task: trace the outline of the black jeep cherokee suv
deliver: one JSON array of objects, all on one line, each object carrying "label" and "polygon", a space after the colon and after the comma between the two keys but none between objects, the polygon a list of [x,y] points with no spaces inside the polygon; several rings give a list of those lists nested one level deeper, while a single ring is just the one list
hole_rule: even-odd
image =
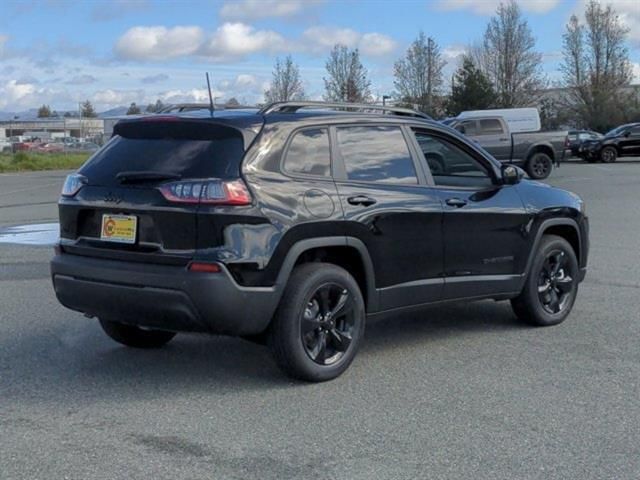
[{"label": "black jeep cherokee suv", "polygon": [[98,319],[105,332],[117,342],[134,347],[160,347],[181,331],[236,335],[267,342],[279,366],[291,376],[317,382],[341,375],[352,361],[362,341],[366,317],[439,302],[483,299],[510,300],[517,317],[536,325],[560,324],[570,312],[587,267],[588,225],[582,201],[575,194],[524,179],[520,168],[502,165],[478,146],[450,128],[403,111],[357,111],[358,106],[336,111],[336,106],[288,102],[260,110],[151,116],[118,122],[111,140],[65,181],[59,204],[61,239],[50,268],[58,300],[67,307]]}]

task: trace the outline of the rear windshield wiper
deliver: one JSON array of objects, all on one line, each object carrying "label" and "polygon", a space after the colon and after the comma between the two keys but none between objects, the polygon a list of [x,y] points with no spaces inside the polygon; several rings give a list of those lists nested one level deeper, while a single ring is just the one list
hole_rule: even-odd
[{"label": "rear windshield wiper", "polygon": [[181,175],[173,173],[153,171],[123,171],[125,172],[120,172],[116,175],[116,179],[121,183],[142,183],[152,181],[173,180],[177,180],[181,178]]}]

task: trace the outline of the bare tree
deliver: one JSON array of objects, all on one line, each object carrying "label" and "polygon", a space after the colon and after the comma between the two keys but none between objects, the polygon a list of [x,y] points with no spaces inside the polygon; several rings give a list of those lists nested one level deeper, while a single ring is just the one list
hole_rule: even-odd
[{"label": "bare tree", "polygon": [[329,58],[326,63],[328,78],[323,78],[325,85],[325,100],[329,101],[352,102],[365,102],[369,100],[371,96],[370,89],[370,83],[367,70],[361,63],[358,49],[350,50],[344,45],[336,44],[331,52]]},{"label": "bare tree", "polygon": [[509,0],[507,4],[501,3],[498,7],[495,15],[488,23],[482,42],[471,49],[471,54],[478,65],[491,82],[497,95],[496,106],[504,108],[508,108],[529,105],[535,101],[541,89],[545,87],[546,83],[541,70],[542,55],[535,51],[535,39],[527,22],[522,17],[520,9],[514,0]]},{"label": "bare tree", "polygon": [[274,66],[272,82],[269,89],[265,93],[265,101],[268,103],[293,100],[300,100],[304,98],[304,90],[301,79],[298,65],[294,63],[292,58],[289,54],[282,63],[278,57]]},{"label": "bare tree", "polygon": [[624,120],[627,99],[622,89],[632,81],[632,73],[626,41],[629,30],[622,24],[619,17],[610,5],[604,7],[595,0],[591,0],[586,7],[584,24],[574,15],[570,18],[563,36],[563,53],[564,59],[561,69],[567,93],[564,99],[565,104],[574,114],[579,124],[603,131]]},{"label": "bare tree", "polygon": [[411,45],[407,51],[405,57],[397,61],[394,65],[394,84],[400,95],[403,102],[417,105],[420,110],[433,115],[437,98],[440,94],[443,83],[442,71],[447,62],[443,58],[437,42],[431,37],[426,37],[424,32],[420,32],[417,38]]}]

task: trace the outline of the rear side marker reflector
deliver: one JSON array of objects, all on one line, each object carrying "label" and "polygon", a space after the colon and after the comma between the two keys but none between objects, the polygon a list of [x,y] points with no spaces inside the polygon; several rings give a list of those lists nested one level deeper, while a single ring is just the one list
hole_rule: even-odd
[{"label": "rear side marker reflector", "polygon": [[188,265],[188,270],[193,272],[212,273],[217,273],[221,272],[221,268],[219,264],[215,263],[193,262]]},{"label": "rear side marker reflector", "polygon": [[166,183],[158,188],[167,201],[178,203],[203,204],[236,205],[247,205],[251,204],[251,196],[246,186],[242,180],[233,180],[229,181],[217,179],[206,179],[202,180],[188,180]]},{"label": "rear side marker reflector", "polygon": [[87,184],[87,179],[83,175],[77,174],[71,174],[67,176],[64,183],[62,188],[61,195],[65,197],[73,197],[81,188]]}]

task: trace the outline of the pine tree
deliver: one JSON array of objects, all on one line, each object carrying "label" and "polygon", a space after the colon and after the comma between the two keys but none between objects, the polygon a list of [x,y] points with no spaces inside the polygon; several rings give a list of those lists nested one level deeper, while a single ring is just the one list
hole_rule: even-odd
[{"label": "pine tree", "polygon": [[85,118],[93,118],[97,117],[97,113],[95,111],[93,106],[89,100],[87,100],[81,104],[81,116]]},{"label": "pine tree", "polygon": [[489,108],[493,106],[496,99],[496,95],[490,82],[486,76],[477,68],[470,56],[464,55],[462,64],[453,77],[451,93],[447,101],[446,108],[448,114],[452,116],[457,116],[460,112],[470,110],[480,110]]}]

